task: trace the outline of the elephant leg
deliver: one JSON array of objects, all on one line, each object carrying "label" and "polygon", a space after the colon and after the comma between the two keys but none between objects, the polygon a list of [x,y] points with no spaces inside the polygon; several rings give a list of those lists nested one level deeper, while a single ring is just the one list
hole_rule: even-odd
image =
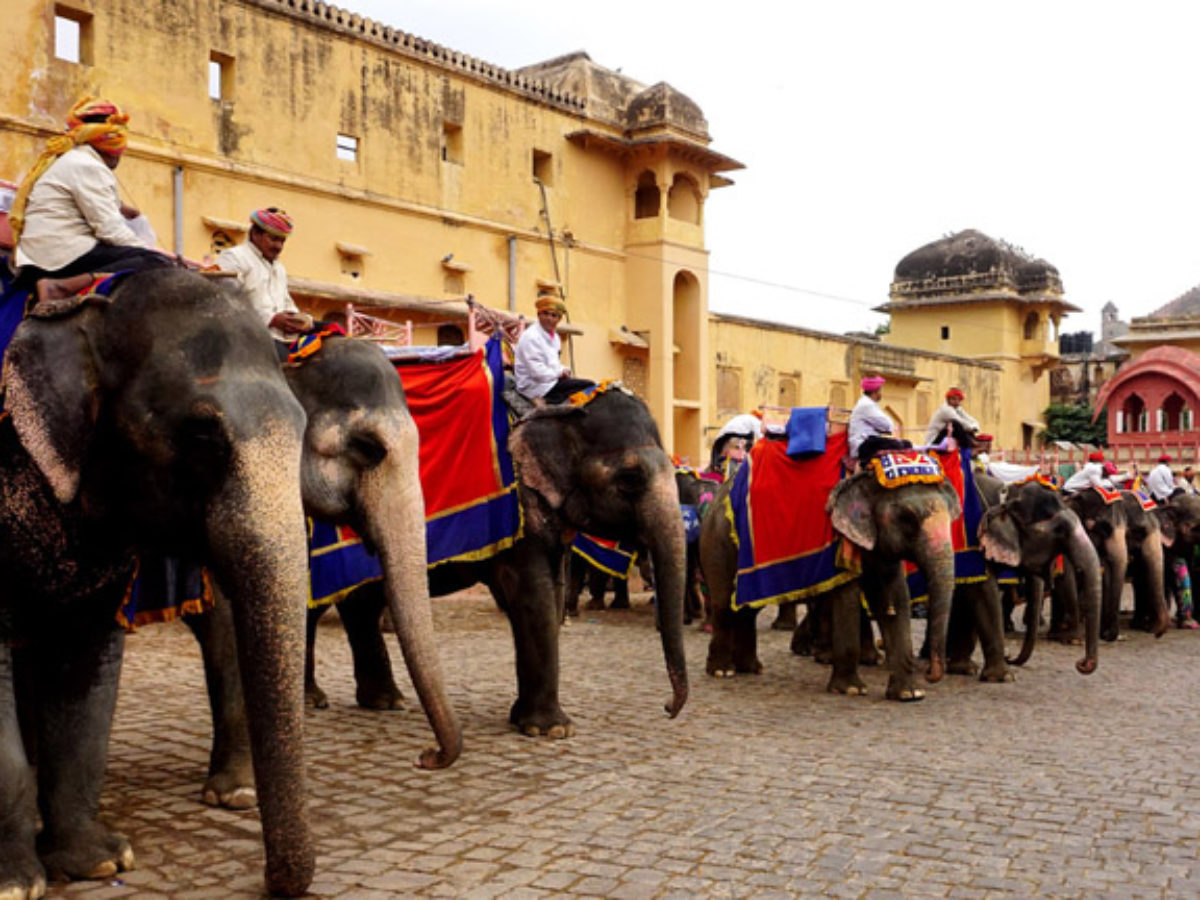
[{"label": "elephant leg", "polygon": [[612,575],[611,580],[613,592],[613,600],[609,607],[612,609],[631,609],[630,603],[628,579],[623,579]]},{"label": "elephant leg", "polygon": [[568,564],[568,579],[565,597],[565,615],[571,617],[579,617],[579,598],[583,589],[587,566],[586,561],[578,554],[572,552],[569,557]]},{"label": "elephant leg", "polygon": [[814,648],[814,623],[818,615],[817,604],[821,601],[815,598],[808,604],[804,616],[797,625],[792,637],[790,648],[793,654],[801,656],[812,656]]},{"label": "elephant leg", "polygon": [[[1067,644],[1080,643],[1079,631],[1081,623],[1078,594],[1078,585],[1074,568],[1065,564],[1063,573],[1053,579],[1051,595],[1051,613],[1048,639]],[[1031,576],[1029,580],[1031,591],[1041,588],[1042,580]]]},{"label": "elephant leg", "polygon": [[923,700],[925,692],[916,686],[917,664],[913,654],[910,617],[910,602],[902,567],[897,563],[873,563],[865,560],[861,587],[883,636],[889,678],[886,694],[887,699],[907,702]]},{"label": "elephant leg", "polygon": [[757,657],[757,633],[756,622],[758,610],[753,609],[731,610],[729,596],[719,596],[719,590],[714,596],[713,625],[706,664],[706,672],[713,677],[728,678],[741,673],[760,674],[763,666]]},{"label": "elephant leg", "polygon": [[529,537],[517,543],[514,560],[498,564],[509,568],[497,574],[514,639],[518,688],[518,696],[510,710],[510,723],[526,736],[545,736],[556,739],[573,736],[575,730],[573,724],[559,704],[559,624],[561,620],[561,551],[556,552],[535,538]]},{"label": "elephant leg", "polygon": [[590,598],[585,608],[592,611],[605,610],[604,598],[607,590],[607,586],[610,576],[605,572],[593,566],[589,566],[587,576],[588,587]]},{"label": "elephant leg", "polygon": [[834,644],[833,631],[833,605],[831,601],[831,596],[822,595],[818,600],[818,604],[816,608],[812,639],[813,650],[812,654],[814,662],[824,665],[831,665],[833,661]]},{"label": "elephant leg", "polygon": [[1011,682],[1016,679],[1008,666],[1005,656],[1004,631],[1002,607],[999,587],[990,575],[986,580],[967,587],[967,595],[973,602],[974,629],[983,652],[984,664],[980,674],[980,681],[996,683]]},{"label": "elephant leg", "polygon": [[1128,553],[1125,528],[1117,528],[1112,535],[1105,541],[1102,556],[1104,566],[1100,629],[1100,639],[1110,642],[1117,640],[1119,635],[1119,619],[1120,607],[1128,566]]},{"label": "elephant leg", "polygon": [[700,586],[698,541],[687,544],[685,582],[684,624],[690,624],[698,619],[703,619],[704,615],[703,601]]},{"label": "elephant leg", "polygon": [[827,687],[827,691],[852,696],[866,696],[868,687],[858,674],[857,666],[860,650],[860,620],[861,616],[860,589],[858,581],[850,581],[832,590],[828,598],[831,613],[832,631],[832,671]]},{"label": "elephant leg", "polygon": [[37,840],[38,853],[50,879],[105,879],[134,866],[134,855],[128,840],[96,821],[119,679],[125,634],[112,621],[116,603],[100,603],[93,598],[89,615],[77,608],[64,612],[68,625],[59,624],[57,633],[38,641],[35,663],[38,716],[38,801],[44,827]]},{"label": "elephant leg", "polygon": [[219,592],[213,610],[207,614],[186,616],[185,621],[200,645],[213,724],[213,737],[208,774],[202,790],[204,804],[232,809],[248,809],[257,805],[257,793],[254,780],[249,732],[238,662],[232,609],[228,600]]},{"label": "elephant leg", "polygon": [[771,627],[774,630],[780,630],[794,632],[797,626],[797,600],[778,604],[778,613]]},{"label": "elephant leg", "polygon": [[379,626],[383,611],[388,604],[382,581],[373,581],[359,587],[338,603],[338,611],[351,648],[356,686],[356,702],[361,708],[380,710],[403,709],[403,700],[400,689],[395,682],[389,654]]},{"label": "elephant leg", "polygon": [[859,666],[878,666],[882,660],[876,641],[873,621],[861,603],[861,590],[858,599],[859,631],[860,638],[859,661]]},{"label": "elephant leg", "polygon": [[306,645],[304,667],[304,691],[306,708],[325,709],[329,706],[328,697],[315,679],[315,646],[317,630],[320,619],[328,612],[328,604],[315,607],[311,607],[307,610],[306,623]]},{"label": "elephant leg", "polygon": [[979,669],[972,659],[976,642],[976,608],[970,585],[956,585],[952,602],[947,631],[947,663],[946,670],[948,674],[973,676],[979,673]]},{"label": "elephant leg", "polygon": [[33,774],[25,754],[18,722],[14,668],[11,650],[7,641],[0,640],[0,896],[40,896],[45,890],[46,882],[45,873],[35,851],[36,804]]}]

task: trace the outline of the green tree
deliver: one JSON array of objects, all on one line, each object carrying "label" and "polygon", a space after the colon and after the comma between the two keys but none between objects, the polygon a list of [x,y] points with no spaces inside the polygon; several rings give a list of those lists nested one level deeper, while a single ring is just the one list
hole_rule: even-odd
[{"label": "green tree", "polygon": [[1092,419],[1092,408],[1086,404],[1051,404],[1044,412],[1044,420],[1047,426],[1042,435],[1043,442],[1059,440],[1097,445],[1105,445],[1107,432],[1106,412],[1102,412],[1093,424]]}]

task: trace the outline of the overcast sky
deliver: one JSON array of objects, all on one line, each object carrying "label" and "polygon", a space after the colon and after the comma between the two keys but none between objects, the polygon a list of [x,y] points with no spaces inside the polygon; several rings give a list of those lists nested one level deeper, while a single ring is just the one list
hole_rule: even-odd
[{"label": "overcast sky", "polygon": [[746,164],[732,186],[712,192],[706,211],[710,269],[710,308],[838,332],[871,329],[885,318],[870,308],[886,301],[894,265],[909,251],[952,232],[974,227],[1047,260],[1060,270],[1067,299],[1084,309],[1064,322],[1064,331],[1099,330],[1099,309],[1111,299],[1123,318],[1146,314],[1200,283],[1196,212],[1200,211],[1200,4],[1191,2],[999,2],[890,0],[759,2],[610,0],[562,5],[531,0],[340,0],[337,5],[510,69],[576,50],[647,85],[664,80],[699,103],[708,121],[713,148]]}]

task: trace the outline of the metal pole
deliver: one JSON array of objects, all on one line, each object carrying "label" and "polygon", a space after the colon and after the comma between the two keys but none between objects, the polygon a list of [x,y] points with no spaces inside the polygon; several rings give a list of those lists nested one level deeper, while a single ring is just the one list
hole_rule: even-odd
[{"label": "metal pole", "polygon": [[174,251],[176,255],[181,257],[183,253],[183,166],[175,166],[173,172],[174,225]]}]

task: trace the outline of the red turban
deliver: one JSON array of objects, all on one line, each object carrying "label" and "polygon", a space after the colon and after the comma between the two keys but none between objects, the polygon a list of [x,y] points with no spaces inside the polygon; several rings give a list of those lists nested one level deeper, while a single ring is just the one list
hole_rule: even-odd
[{"label": "red turban", "polygon": [[293,229],[292,219],[282,210],[275,207],[269,207],[254,211],[250,216],[250,221],[264,231],[276,237],[288,237]]},{"label": "red turban", "polygon": [[1158,459],[1158,463],[1169,463],[1172,461],[1172,457],[1168,454],[1164,454],[1160,455]]},{"label": "red turban", "polygon": [[961,400],[964,399],[964,395],[963,391],[956,387],[951,387],[946,393],[946,399],[956,398]]},{"label": "red turban", "polygon": [[1104,462],[1105,460],[1104,454],[1100,451],[1091,451],[1087,457],[1087,462]]}]

